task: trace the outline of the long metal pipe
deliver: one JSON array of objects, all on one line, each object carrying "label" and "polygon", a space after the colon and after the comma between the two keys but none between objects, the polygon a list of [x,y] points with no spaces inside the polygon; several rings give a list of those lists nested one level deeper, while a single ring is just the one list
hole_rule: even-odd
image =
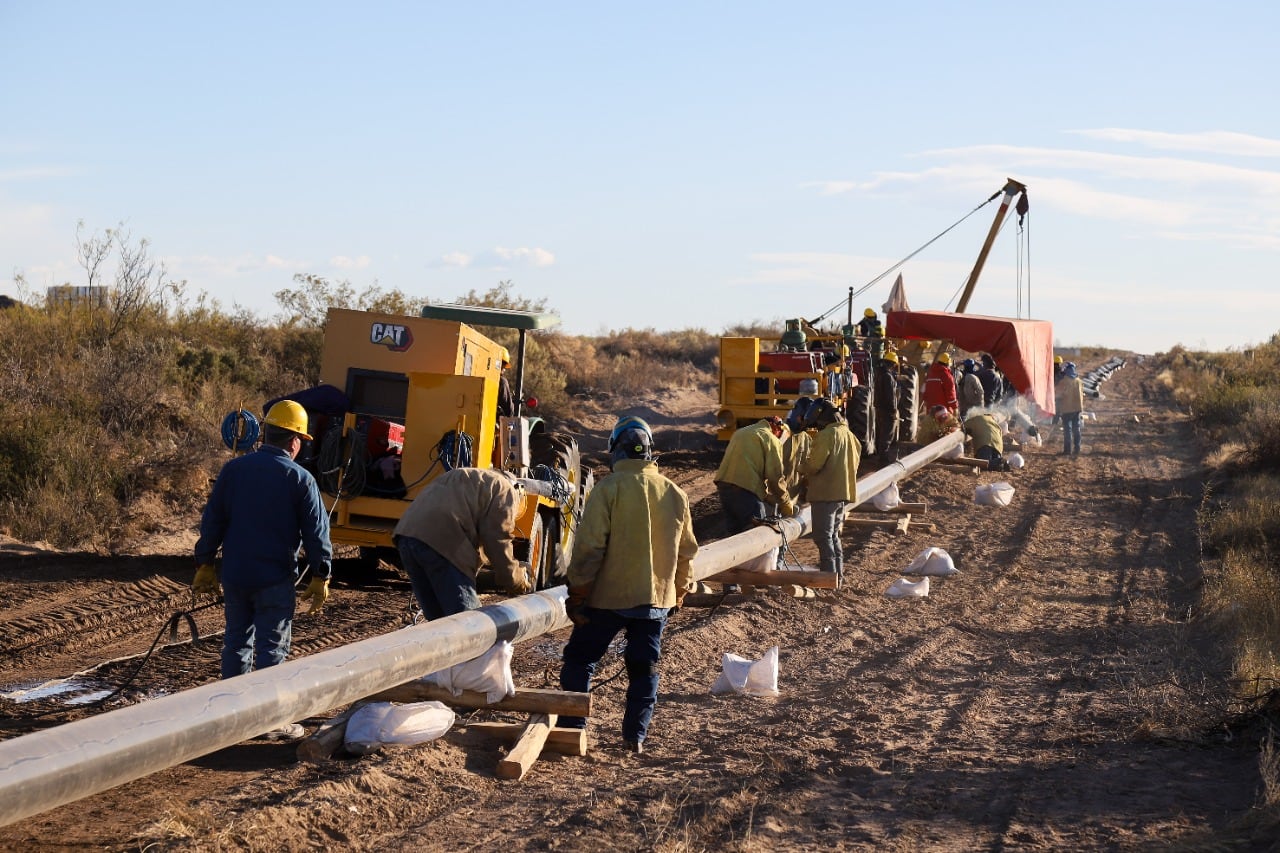
[{"label": "long metal pipe", "polygon": [[[519,642],[569,625],[563,606],[566,590],[561,586],[282,663],[277,666],[145,702],[0,743],[0,826],[16,821],[249,739],[279,726],[325,712],[389,688],[479,656],[499,640]],[[762,527],[702,546],[692,565],[698,580],[739,565],[778,546],[783,535],[789,542],[812,530],[808,506],[780,524],[781,533]],[[956,432],[858,481],[859,503],[871,497],[964,441]]]}]

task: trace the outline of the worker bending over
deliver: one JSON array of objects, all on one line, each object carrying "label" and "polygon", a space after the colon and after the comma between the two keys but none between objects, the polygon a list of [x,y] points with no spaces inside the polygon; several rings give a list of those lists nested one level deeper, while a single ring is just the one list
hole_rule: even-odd
[{"label": "worker bending over", "polygon": [[780,513],[787,518],[794,515],[794,504],[786,489],[782,442],[786,429],[781,419],[774,416],[735,431],[726,448],[724,457],[715,477],[727,528],[727,535],[737,534],[774,515],[772,506],[776,504]]},{"label": "worker bending over", "polygon": [[480,607],[475,580],[482,562],[481,548],[493,569],[496,581],[513,595],[531,592],[533,583],[526,566],[515,559],[513,552],[513,529],[524,508],[525,494],[515,477],[497,469],[455,468],[436,477],[416,496],[395,527],[393,538],[416,598],[427,621]]}]

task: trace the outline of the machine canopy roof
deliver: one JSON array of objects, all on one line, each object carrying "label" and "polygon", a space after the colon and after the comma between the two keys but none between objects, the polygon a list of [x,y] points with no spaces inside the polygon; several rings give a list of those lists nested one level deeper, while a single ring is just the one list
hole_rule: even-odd
[{"label": "machine canopy roof", "polygon": [[892,338],[949,341],[959,348],[972,353],[987,352],[995,359],[997,365],[1019,392],[1030,397],[1046,413],[1054,413],[1053,360],[1053,339],[1052,324],[1048,321],[1006,318],[935,311],[893,311],[887,314],[886,335]]}]

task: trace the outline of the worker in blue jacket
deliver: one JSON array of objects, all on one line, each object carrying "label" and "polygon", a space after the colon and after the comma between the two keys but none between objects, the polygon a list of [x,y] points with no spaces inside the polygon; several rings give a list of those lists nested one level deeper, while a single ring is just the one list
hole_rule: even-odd
[{"label": "worker in blue jacket", "polygon": [[[283,662],[290,651],[292,622],[295,610],[295,585],[299,576],[299,546],[305,546],[307,568],[311,578],[306,597],[311,600],[311,612],[317,612],[327,599],[332,562],[329,521],[314,477],[294,461],[305,440],[309,440],[307,411],[297,402],[287,400],[276,403],[265,417],[261,447],[226,463],[220,472],[203,513],[194,554],[198,569],[192,585],[194,593],[223,594],[226,624],[220,672],[224,679]],[[215,559],[221,548],[221,587]]]}]

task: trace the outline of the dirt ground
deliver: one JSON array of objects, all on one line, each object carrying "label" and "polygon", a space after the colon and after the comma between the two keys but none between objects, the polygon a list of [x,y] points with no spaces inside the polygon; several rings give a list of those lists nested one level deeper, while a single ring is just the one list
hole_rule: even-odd
[{"label": "dirt ground", "polygon": [[[293,746],[253,740],[1,828],[0,849],[12,850],[566,849],[743,850],[1205,849],[1230,832],[1243,849],[1268,849],[1274,839],[1242,837],[1234,827],[1259,799],[1257,740],[1224,727],[1214,715],[1217,663],[1197,637],[1196,608],[1201,571],[1195,516],[1204,488],[1189,424],[1158,386],[1147,362],[1131,357],[1090,403],[1081,456],[1060,457],[1060,434],[1025,450],[1027,467],[1003,474],[932,465],[902,483],[902,499],[929,505],[906,532],[846,528],[847,585],[805,601],[775,590],[725,596],[716,606],[687,607],[674,616],[665,644],[659,704],[644,755],[624,752],[618,728],[626,675],[598,686],[587,757],[543,756],[522,781],[501,781],[493,773],[504,748],[466,729],[469,721],[521,717],[476,711],[434,743],[315,765],[298,763]],[[191,529],[187,528],[126,558],[68,554],[10,541],[0,545],[0,731],[5,738],[97,711],[65,703],[70,693],[18,702],[20,690],[80,672],[84,691],[122,684],[172,613],[189,606]],[[630,409],[655,425],[663,470],[689,492],[701,542],[721,537],[709,394],[683,392]],[[406,579],[386,566],[372,578],[338,583],[324,616],[295,622],[296,656],[399,628],[410,615],[411,594]],[[220,615],[214,608],[197,614],[202,641],[162,647],[109,707],[216,679]],[[778,699],[710,695],[724,651],[757,658],[773,645],[781,647]],[[933,582],[928,598],[893,601],[883,593],[915,555],[931,545],[946,549],[961,572]],[[516,683],[536,688],[555,684],[564,632],[516,646]],[[1000,480],[1017,489],[1008,508],[978,507],[974,487]],[[577,423],[585,448],[600,450],[610,415]],[[795,544],[798,561],[817,562],[811,540]],[[602,681],[622,670],[612,651],[601,666]]]}]

